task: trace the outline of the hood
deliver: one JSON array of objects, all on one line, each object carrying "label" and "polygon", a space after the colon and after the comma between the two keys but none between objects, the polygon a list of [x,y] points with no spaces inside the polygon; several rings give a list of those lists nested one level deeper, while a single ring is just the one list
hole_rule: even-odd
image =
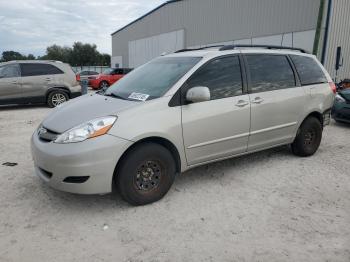
[{"label": "hood", "polygon": [[345,98],[349,103],[350,101],[350,89],[347,89],[343,90],[339,92],[341,96]]},{"label": "hood", "polygon": [[111,97],[107,97],[102,95],[96,94],[91,95],[85,95],[65,103],[58,107],[53,110],[46,118],[42,123],[44,127],[50,130],[58,133],[62,133],[76,126],[93,119],[100,117],[112,115],[116,115],[120,112],[128,108],[129,108],[143,104],[138,102],[123,100]]}]

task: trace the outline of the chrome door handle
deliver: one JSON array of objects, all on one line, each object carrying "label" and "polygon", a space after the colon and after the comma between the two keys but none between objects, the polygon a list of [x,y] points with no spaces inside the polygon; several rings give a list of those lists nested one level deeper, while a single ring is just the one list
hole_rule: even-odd
[{"label": "chrome door handle", "polygon": [[18,84],[18,82],[16,81],[12,81],[12,84]]},{"label": "chrome door handle", "polygon": [[244,100],[239,100],[235,105],[238,107],[243,107],[249,104],[250,103]]},{"label": "chrome door handle", "polygon": [[251,101],[251,102],[255,104],[259,104],[263,102],[265,100],[259,97],[256,97],[255,99]]}]

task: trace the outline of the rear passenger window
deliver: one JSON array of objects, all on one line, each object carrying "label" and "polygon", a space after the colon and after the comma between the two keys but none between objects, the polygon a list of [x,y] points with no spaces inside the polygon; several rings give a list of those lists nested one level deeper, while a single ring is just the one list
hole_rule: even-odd
[{"label": "rear passenger window", "polygon": [[11,64],[9,65],[1,66],[0,69],[0,78],[10,78],[19,77],[20,75],[19,68],[17,64]]},{"label": "rear passenger window", "polygon": [[227,57],[216,59],[210,62],[194,73],[191,79],[187,83],[187,88],[202,86],[210,88],[211,100],[225,98],[240,95],[242,94],[242,79],[239,59],[238,56],[233,56],[231,57]]},{"label": "rear passenger window", "polygon": [[247,55],[246,57],[249,68],[250,73],[251,87],[251,92],[256,93],[288,88],[296,86],[295,78],[293,70],[286,56],[280,55]]},{"label": "rear passenger window", "polygon": [[296,68],[302,85],[310,85],[314,84],[327,83],[328,81],[324,73],[318,64],[313,58],[309,57],[300,56],[294,55],[290,56]]},{"label": "rear passenger window", "polygon": [[59,74],[63,74],[63,71],[54,66],[49,64],[31,63],[22,63],[24,64],[20,64],[21,70],[21,75],[24,76],[33,76],[48,75]]}]

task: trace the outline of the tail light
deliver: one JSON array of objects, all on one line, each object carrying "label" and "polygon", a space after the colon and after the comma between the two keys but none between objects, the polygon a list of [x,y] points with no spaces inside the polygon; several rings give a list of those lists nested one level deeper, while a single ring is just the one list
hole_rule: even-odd
[{"label": "tail light", "polygon": [[330,87],[334,94],[336,94],[337,90],[337,88],[334,82],[329,82]]},{"label": "tail light", "polygon": [[80,81],[80,74],[77,74],[76,77],[76,81]]}]

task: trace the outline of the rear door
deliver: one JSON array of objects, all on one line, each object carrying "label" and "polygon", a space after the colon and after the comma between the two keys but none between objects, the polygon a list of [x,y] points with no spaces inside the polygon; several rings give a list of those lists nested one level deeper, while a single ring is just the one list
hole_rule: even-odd
[{"label": "rear door", "polygon": [[240,65],[241,61],[238,55],[233,56],[228,56],[214,59],[203,66],[199,70],[195,72],[182,89],[182,96],[184,97],[187,90],[193,87],[203,86],[209,88],[211,95],[211,100],[206,102],[186,104],[182,106],[182,121],[184,145],[187,159],[189,165],[193,165],[230,156],[241,153],[246,152],[249,133],[250,119],[250,109],[249,96],[245,94]]},{"label": "rear door", "polygon": [[124,76],[124,72],[122,68],[118,68],[114,70],[111,76],[111,84],[115,83],[116,82]]},{"label": "rear door", "polygon": [[251,127],[248,147],[248,151],[253,151],[271,147],[282,144],[291,143],[294,138],[297,125],[307,101],[307,97],[296,76],[296,73],[288,56],[284,55],[266,54],[246,54],[245,57],[247,67],[248,75],[249,94],[251,103]]},{"label": "rear door", "polygon": [[308,103],[310,107],[323,107],[322,110],[325,111],[331,109],[334,99],[334,95],[331,91],[329,82],[333,82],[325,70],[320,67],[322,66],[314,57],[295,55],[290,56],[294,64],[297,72],[299,76],[301,84],[306,92],[310,94],[310,99]]},{"label": "rear door", "polygon": [[30,98],[39,98],[43,99],[46,94],[47,90],[51,87],[55,86],[57,84],[57,80],[55,76],[58,74],[63,74],[63,71],[54,66],[50,64],[40,63],[21,63],[20,65],[21,69],[22,81],[23,96]]},{"label": "rear door", "polygon": [[17,64],[10,64],[6,65],[0,66],[0,104],[19,103],[22,98],[22,93],[20,81],[20,74],[19,65]]}]

